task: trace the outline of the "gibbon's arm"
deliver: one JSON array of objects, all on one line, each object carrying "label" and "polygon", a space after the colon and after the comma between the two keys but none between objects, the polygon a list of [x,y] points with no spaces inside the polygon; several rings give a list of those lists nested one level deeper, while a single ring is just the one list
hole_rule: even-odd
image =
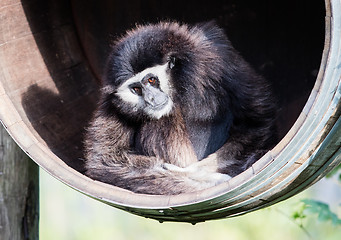
[{"label": "gibbon's arm", "polygon": [[139,193],[161,195],[172,195],[187,192],[191,192],[211,187],[229,179],[229,175],[206,171],[205,169],[189,168],[182,168],[172,164],[165,164],[163,160],[158,158],[135,154],[129,149],[131,140],[134,135],[134,130],[122,124],[114,116],[101,116],[98,113],[94,120],[89,127],[87,137],[85,141],[87,159],[86,164],[86,175],[93,179],[120,187]]},{"label": "gibbon's arm", "polygon": [[198,162],[192,164],[187,167],[183,168],[167,164],[166,163],[164,167],[171,171],[176,172],[176,171],[189,173],[192,172],[202,172],[206,173],[210,177],[214,176],[220,179],[221,182],[224,177],[225,181],[239,174],[247,169],[263,155],[269,150],[267,149],[260,149],[248,148],[247,150],[245,146],[253,146],[257,144],[252,141],[253,134],[250,132],[246,132],[243,134],[236,134],[232,135],[222,147],[202,160]]},{"label": "gibbon's arm", "polygon": [[[253,149],[250,152],[249,149],[245,149],[244,144],[239,141],[241,137],[237,140],[235,138],[231,137],[221,148],[204,159],[185,168],[181,171],[193,172],[202,170],[206,172],[211,175],[218,174],[224,175],[226,180],[235,176],[241,173],[249,168],[255,162],[269,150],[267,149]],[[172,166],[165,166],[171,170],[177,170]]]}]

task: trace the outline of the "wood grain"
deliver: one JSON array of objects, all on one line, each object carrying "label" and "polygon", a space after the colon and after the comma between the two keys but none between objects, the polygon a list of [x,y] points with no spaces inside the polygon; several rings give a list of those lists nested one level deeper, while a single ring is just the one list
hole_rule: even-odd
[{"label": "wood grain", "polygon": [[0,238],[3,240],[8,240],[12,239],[19,240],[24,240],[28,239],[32,240],[39,239],[39,168],[15,143],[2,126],[0,126]]}]

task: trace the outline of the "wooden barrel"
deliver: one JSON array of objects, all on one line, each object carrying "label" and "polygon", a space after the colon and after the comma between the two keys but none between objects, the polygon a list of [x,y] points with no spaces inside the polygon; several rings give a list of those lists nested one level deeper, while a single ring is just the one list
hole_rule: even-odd
[{"label": "wooden barrel", "polygon": [[[81,192],[103,202],[132,213],[161,221],[181,221],[194,223],[207,220],[234,216],[265,207],[295,195],[320,179],[341,161],[340,149],[341,135],[340,119],[341,105],[341,53],[341,2],[337,0],[315,1],[286,1],[280,5],[267,1],[215,1],[204,3],[190,1],[182,3],[180,10],[173,0],[162,5],[156,1],[145,1],[143,5],[133,0],[119,1],[43,0],[1,0],[0,8],[0,120],[16,142],[39,166],[64,183]],[[219,24],[224,26],[236,48],[263,74],[273,83],[275,92],[279,94],[282,109],[278,124],[282,138],[276,146],[246,171],[227,182],[203,191],[173,196],[157,196],[138,194],[90,179],[82,174],[83,168],[82,142],[84,130],[95,107],[103,65],[110,45],[110,41],[136,22],[157,21],[163,18],[177,19],[188,22],[197,22],[216,18]]]}]

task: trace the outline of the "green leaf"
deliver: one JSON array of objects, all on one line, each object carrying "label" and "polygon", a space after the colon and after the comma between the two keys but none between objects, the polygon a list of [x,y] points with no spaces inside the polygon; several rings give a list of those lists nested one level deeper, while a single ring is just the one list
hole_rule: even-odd
[{"label": "green leaf", "polygon": [[295,205],[295,208],[293,213],[292,211],[291,217],[294,221],[298,221],[302,220],[306,218],[306,215],[303,213],[305,209],[305,204],[301,203],[297,205]]},{"label": "green leaf", "polygon": [[305,216],[302,212],[295,211],[297,212],[293,212],[291,216],[294,220],[301,219],[302,219],[306,218],[306,214]]},{"label": "green leaf", "polygon": [[318,215],[318,219],[319,221],[323,221],[325,222],[330,220],[331,221],[333,225],[341,225],[341,219],[339,219],[337,215],[331,211],[328,204],[318,201],[310,199],[305,199],[300,201],[305,204],[304,205],[303,209],[304,207],[303,213],[308,214],[316,214]]}]

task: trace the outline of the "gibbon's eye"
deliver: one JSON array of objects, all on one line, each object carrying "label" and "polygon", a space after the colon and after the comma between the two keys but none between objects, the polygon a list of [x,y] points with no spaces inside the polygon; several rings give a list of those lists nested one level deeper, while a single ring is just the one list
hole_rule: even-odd
[{"label": "gibbon's eye", "polygon": [[138,95],[138,96],[142,96],[142,88],[141,87],[133,86],[135,87],[131,87],[131,88],[133,92],[134,93]]},{"label": "gibbon's eye", "polygon": [[176,59],[175,57],[170,57],[168,63],[168,67],[169,69],[173,69],[175,65]]},{"label": "gibbon's eye", "polygon": [[155,85],[157,81],[155,77],[150,77],[148,80],[148,81],[153,87]]}]

